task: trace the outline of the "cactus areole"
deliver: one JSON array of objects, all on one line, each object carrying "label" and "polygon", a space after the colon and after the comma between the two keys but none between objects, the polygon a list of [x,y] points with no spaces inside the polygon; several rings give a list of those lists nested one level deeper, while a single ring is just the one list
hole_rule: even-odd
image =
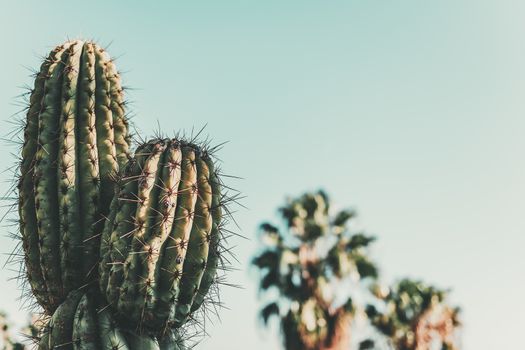
[{"label": "cactus areole", "polygon": [[154,139],[139,147],[121,175],[117,192],[111,206],[108,223],[103,232],[101,245],[100,284],[101,291],[118,318],[131,326],[158,332],[169,328],[182,326],[192,312],[199,308],[215,278],[219,257],[219,235],[222,213],[221,188],[212,156],[204,149],[192,143],[176,139]]},{"label": "cactus areole", "polygon": [[123,93],[119,75],[112,61],[104,49],[91,42],[75,40],[56,47],[45,60],[36,76],[34,87],[31,92],[24,131],[19,183],[19,215],[27,275],[32,291],[38,302],[48,314],[52,314],[71,291],[95,281],[98,270],[100,237],[114,192],[113,175],[126,163],[129,145],[128,127],[124,112]]}]

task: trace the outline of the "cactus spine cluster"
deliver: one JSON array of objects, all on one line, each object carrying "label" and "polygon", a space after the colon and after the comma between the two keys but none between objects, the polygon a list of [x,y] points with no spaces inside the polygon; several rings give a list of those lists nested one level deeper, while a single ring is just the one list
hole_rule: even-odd
[{"label": "cactus spine cluster", "polygon": [[129,142],[128,129],[123,107],[123,95],[119,76],[112,61],[104,50],[91,42],[71,41],[55,48],[46,59],[37,75],[28,110],[22,151],[21,174],[19,182],[19,209],[21,233],[25,252],[27,276],[34,295],[41,306],[49,313],[53,313],[70,292],[96,279],[100,235],[104,222],[103,217],[108,213],[114,185],[111,178],[127,160]]},{"label": "cactus spine cluster", "polygon": [[198,309],[213,281],[218,263],[218,244],[221,215],[220,185],[212,158],[207,152],[195,144],[175,139],[155,139],[140,146],[128,164],[119,183],[119,190],[114,199],[110,214],[112,225],[107,225],[103,233],[102,242],[103,259],[100,265],[100,286],[110,305],[122,319],[128,320],[133,326],[158,330],[182,326],[192,311]]},{"label": "cactus spine cluster", "polygon": [[90,41],[74,40],[56,47],[45,60],[36,76],[35,84],[30,96],[24,132],[18,189],[18,211],[27,280],[33,294],[49,320],[39,337],[39,350],[64,349],[154,349],[165,350],[182,348],[179,331],[206,300],[209,289],[216,283],[220,262],[221,230],[224,202],[218,173],[211,149],[188,140],[155,138],[140,145],[132,158],[129,151],[130,139],[124,108],[123,90],[118,72],[105,50]]}]

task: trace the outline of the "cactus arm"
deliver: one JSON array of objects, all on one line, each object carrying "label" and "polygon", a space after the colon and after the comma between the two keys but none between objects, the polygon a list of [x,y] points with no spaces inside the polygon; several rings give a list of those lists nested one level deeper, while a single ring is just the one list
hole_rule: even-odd
[{"label": "cactus arm", "polygon": [[194,185],[198,196],[194,212],[194,220],[188,246],[186,257],[183,266],[183,272],[181,282],[181,286],[175,313],[175,325],[180,326],[184,323],[190,312],[191,306],[196,295],[206,266],[208,257],[210,236],[212,227],[212,219],[210,209],[212,206],[212,189],[209,182],[210,175],[208,166],[200,156],[196,156],[196,165],[198,177]]},{"label": "cactus arm", "polygon": [[[94,43],[75,40],[56,47],[42,65],[30,98],[24,134],[19,184],[19,220],[25,258],[26,271],[29,282],[38,302],[50,316],[70,292],[97,279],[100,248],[100,238],[103,228],[103,222],[109,211],[110,201],[114,194],[113,174],[127,158],[128,144],[127,124],[124,114],[119,77],[108,55]],[[116,117],[119,121],[117,141],[114,122]]]},{"label": "cactus arm", "polygon": [[[140,331],[150,331],[164,336],[169,328],[182,326],[189,316],[194,300],[201,304],[214,279],[219,259],[218,245],[220,236],[219,227],[222,213],[219,181],[214,170],[212,159],[197,145],[185,141],[162,139],[154,139],[140,147],[125,169],[118,194],[112,206],[110,218],[115,221],[111,228],[107,226],[103,233],[101,277],[101,289],[120,322],[127,327],[135,327]],[[200,289],[202,277],[206,276],[205,285]],[[212,265],[208,266],[209,256]]]},{"label": "cactus arm", "polygon": [[64,292],[61,277],[59,247],[59,218],[58,207],[57,174],[55,166],[57,161],[58,145],[57,131],[59,127],[59,121],[61,98],[61,89],[64,67],[64,60],[67,56],[67,49],[71,44],[64,44],[50,68],[51,74],[46,78],[44,95],[42,101],[42,109],[38,119],[38,146],[36,154],[36,160],[34,168],[35,204],[38,229],[38,234],[40,246],[40,257],[41,267],[49,295],[50,309],[55,309],[63,297]]}]

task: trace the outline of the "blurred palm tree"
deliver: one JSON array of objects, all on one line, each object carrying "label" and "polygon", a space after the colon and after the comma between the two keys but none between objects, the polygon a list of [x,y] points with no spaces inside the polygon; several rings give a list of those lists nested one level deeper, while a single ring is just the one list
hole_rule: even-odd
[{"label": "blurred palm tree", "polygon": [[0,312],[0,349],[5,350],[23,350],[27,347],[13,338],[13,334],[11,332],[11,325],[5,312]]},{"label": "blurred palm tree", "polygon": [[[376,286],[373,291],[380,302],[378,307],[370,304],[367,308],[367,313],[371,323],[379,332],[387,337],[392,348],[399,350],[459,350],[458,340],[460,323],[458,317],[459,309],[450,307],[446,302],[447,292],[425,284],[419,281],[403,279],[392,287],[385,290]],[[374,341],[370,339],[361,343],[360,349],[373,349],[375,345]]]},{"label": "blurred palm tree", "polygon": [[271,316],[279,318],[285,347],[292,350],[335,350],[348,349],[350,345],[350,325],[355,312],[351,292],[365,280],[376,280],[378,272],[376,266],[368,257],[368,247],[374,238],[365,234],[351,232],[349,225],[356,213],[350,210],[342,210],[331,216],[328,196],[323,191],[308,193],[289,201],[278,210],[284,222],[283,229],[268,223],[261,224],[261,234],[264,250],[253,259],[253,264],[261,271],[260,289],[271,299],[259,312],[266,325]]}]

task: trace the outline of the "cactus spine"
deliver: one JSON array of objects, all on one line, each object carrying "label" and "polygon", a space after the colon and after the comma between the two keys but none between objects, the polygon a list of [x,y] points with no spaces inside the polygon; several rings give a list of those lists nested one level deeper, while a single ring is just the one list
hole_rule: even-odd
[{"label": "cactus spine", "polygon": [[100,289],[119,318],[127,321],[130,326],[151,330],[159,334],[169,328],[182,326],[191,312],[199,307],[215,277],[218,263],[219,226],[221,219],[221,199],[219,182],[212,158],[206,150],[190,142],[174,139],[154,139],[140,146],[122,174],[118,191],[112,203],[110,217],[114,221],[112,225],[106,225],[102,238],[102,262],[100,266]]},{"label": "cactus spine", "polygon": [[37,75],[30,99],[25,128],[19,187],[19,213],[28,280],[39,304],[51,315],[70,292],[96,278],[99,250],[99,238],[105,216],[108,212],[114,186],[111,178],[127,160],[129,140],[127,123],[124,113],[123,95],[119,76],[113,63],[105,51],[94,43],[77,40],[68,42],[55,48],[42,65]]}]

